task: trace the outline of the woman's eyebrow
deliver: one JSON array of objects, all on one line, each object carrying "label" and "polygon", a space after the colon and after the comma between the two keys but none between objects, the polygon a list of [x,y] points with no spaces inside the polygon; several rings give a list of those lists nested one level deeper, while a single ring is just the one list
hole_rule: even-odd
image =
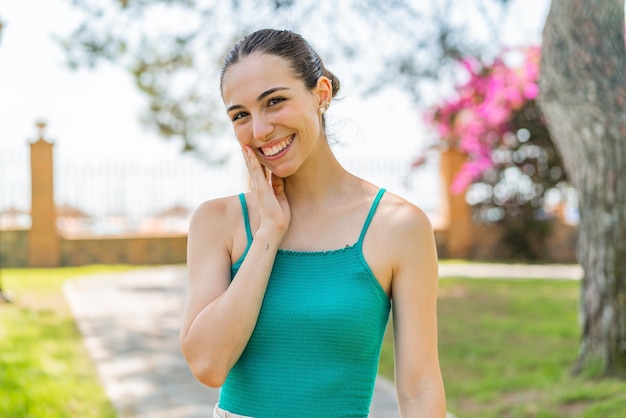
[{"label": "woman's eyebrow", "polygon": [[269,89],[262,93],[257,97],[257,101],[261,101],[262,100],[269,95],[277,91],[283,90],[287,90],[289,88],[287,87],[276,87]]},{"label": "woman's eyebrow", "polygon": [[[259,101],[263,100],[264,98],[273,93],[277,91],[286,90],[290,89],[287,87],[274,87],[267,90],[259,95],[256,100]],[[227,108],[226,111],[229,112],[236,109],[243,108],[243,106],[241,105],[234,105]]]}]

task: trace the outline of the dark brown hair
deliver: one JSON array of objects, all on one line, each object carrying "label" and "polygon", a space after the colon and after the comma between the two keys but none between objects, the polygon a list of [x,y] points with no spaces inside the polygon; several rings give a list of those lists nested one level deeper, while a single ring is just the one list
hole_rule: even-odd
[{"label": "dark brown hair", "polygon": [[340,87],[340,80],[325,67],[319,56],[302,36],[291,31],[287,30],[262,29],[248,35],[235,44],[226,57],[221,70],[220,83],[221,88],[224,74],[228,67],[238,62],[242,58],[254,53],[265,53],[284,58],[288,61],[296,77],[302,80],[308,89],[313,89],[317,84],[318,79],[322,76],[326,76],[332,82],[332,98],[336,95]]}]

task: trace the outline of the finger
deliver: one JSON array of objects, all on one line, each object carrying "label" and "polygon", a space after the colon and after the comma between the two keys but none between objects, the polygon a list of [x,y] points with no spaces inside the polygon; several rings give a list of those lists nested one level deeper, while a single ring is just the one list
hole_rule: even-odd
[{"label": "finger", "polygon": [[249,175],[249,179],[251,190],[254,192],[256,189],[256,182],[252,173],[250,158],[249,157],[248,152],[245,146],[242,146],[241,149],[245,164]]},{"label": "finger", "polygon": [[253,190],[257,190],[264,183],[269,186],[265,172],[265,169],[260,162],[257,156],[252,149],[248,146],[243,146],[242,149],[245,157],[246,163],[250,177],[251,183]]},{"label": "finger", "polygon": [[251,163],[250,156],[249,147],[247,146],[242,146],[241,148],[244,159],[244,160],[249,171],[250,171],[251,167]]},{"label": "finger", "polygon": [[253,175],[258,176],[259,174],[264,177],[262,166],[253,150],[248,146],[242,147],[246,161],[247,166],[250,174]]}]

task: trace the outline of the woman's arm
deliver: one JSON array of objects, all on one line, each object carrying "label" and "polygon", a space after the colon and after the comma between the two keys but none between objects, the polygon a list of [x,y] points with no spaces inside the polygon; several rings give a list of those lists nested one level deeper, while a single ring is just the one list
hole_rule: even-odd
[{"label": "woman's arm", "polygon": [[438,357],[437,328],[437,311],[438,263],[433,231],[429,220],[423,212],[414,206],[408,205],[403,209],[401,218],[402,227],[397,230],[397,245],[396,252],[399,256],[394,267],[392,285],[394,337],[395,341],[396,387],[401,416],[408,418],[444,418],[446,414],[445,392]]},{"label": "woman's arm", "polygon": [[261,221],[251,246],[235,278],[230,282],[232,236],[233,232],[232,222],[228,222],[230,209],[232,214],[233,204],[224,199],[208,202],[200,206],[192,218],[188,239],[188,252],[187,259],[189,283],[187,300],[180,337],[182,350],[193,374],[200,382],[213,387],[221,386],[229,372],[244,350],[255,327],[276,254],[289,223],[289,210],[284,193],[282,179],[273,178],[271,186],[265,179],[262,169],[253,154],[245,154],[251,176]]}]

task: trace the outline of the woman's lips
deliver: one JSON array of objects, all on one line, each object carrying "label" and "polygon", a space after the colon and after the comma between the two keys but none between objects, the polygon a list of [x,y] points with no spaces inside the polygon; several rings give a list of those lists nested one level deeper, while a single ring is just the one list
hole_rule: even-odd
[{"label": "woman's lips", "polygon": [[259,150],[264,156],[269,158],[276,157],[288,148],[289,148],[294,139],[293,135],[289,137],[272,146],[264,147],[260,147]]}]

